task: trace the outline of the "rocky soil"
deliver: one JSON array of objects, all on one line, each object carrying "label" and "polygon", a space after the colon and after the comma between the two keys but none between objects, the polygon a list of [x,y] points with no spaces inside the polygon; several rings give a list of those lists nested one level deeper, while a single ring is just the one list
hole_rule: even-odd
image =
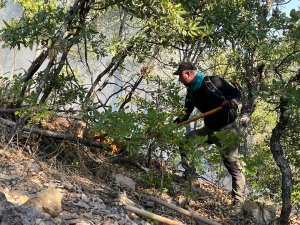
[{"label": "rocky soil", "polygon": [[[264,224],[272,220],[272,210],[263,205],[251,203],[253,208],[245,207],[238,213],[230,208],[231,200],[228,191],[218,188],[213,185],[200,180],[196,181],[191,184],[178,177],[172,181],[172,190],[156,188],[145,181],[145,174],[155,171],[160,174],[165,168],[161,168],[157,165],[145,172],[146,169],[128,162],[116,163],[112,164],[106,157],[93,155],[85,149],[85,154],[94,160],[87,160],[83,156],[78,163],[68,165],[59,160],[54,156],[50,158],[42,158],[43,154],[34,154],[15,148],[0,149],[0,224],[4,225],[25,224],[23,225],[46,224],[90,225],[101,224],[109,225],[162,224],[148,218],[126,210],[125,206],[133,206],[170,219],[176,224],[202,224],[188,216],[153,202],[149,198],[153,196],[197,214],[213,221],[217,224]],[[294,215],[291,220],[292,225],[300,224],[300,217]],[[264,215],[264,220],[255,220],[260,214]]]}]

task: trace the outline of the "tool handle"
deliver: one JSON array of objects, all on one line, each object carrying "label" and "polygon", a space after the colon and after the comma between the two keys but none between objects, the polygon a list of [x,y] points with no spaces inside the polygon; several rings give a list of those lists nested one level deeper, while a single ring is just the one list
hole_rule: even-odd
[{"label": "tool handle", "polygon": [[180,123],[179,126],[185,125],[190,123],[191,122],[195,121],[201,118],[203,118],[207,116],[211,115],[223,109],[222,108],[221,106],[219,107],[218,107],[205,113],[201,114],[187,120]]}]

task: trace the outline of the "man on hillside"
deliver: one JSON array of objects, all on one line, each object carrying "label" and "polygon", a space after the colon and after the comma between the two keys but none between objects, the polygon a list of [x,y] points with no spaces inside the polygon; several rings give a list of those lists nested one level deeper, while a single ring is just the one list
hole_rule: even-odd
[{"label": "man on hillside", "polygon": [[[237,113],[237,101],[240,99],[241,95],[240,91],[231,85],[222,78],[215,76],[203,76],[203,74],[197,71],[195,65],[189,62],[182,62],[174,73],[174,75],[179,75],[179,81],[183,83],[187,88],[187,93],[185,103],[185,115],[177,118],[174,122],[179,123],[186,121],[190,116],[195,107],[201,112],[204,113],[216,108],[222,105],[222,110],[204,118],[204,125],[202,128],[194,130],[187,134],[187,138],[191,138],[197,136],[207,136],[208,140],[208,143],[213,143],[222,149],[223,148],[224,152],[222,155],[223,161],[225,166],[232,177],[232,196],[234,200],[233,205],[240,205],[244,200],[244,190],[245,182],[244,177],[241,171],[238,143],[224,146],[214,134],[217,131],[226,131],[238,134],[238,128],[235,121]],[[184,152],[182,152],[182,159],[184,163],[186,156]]]}]

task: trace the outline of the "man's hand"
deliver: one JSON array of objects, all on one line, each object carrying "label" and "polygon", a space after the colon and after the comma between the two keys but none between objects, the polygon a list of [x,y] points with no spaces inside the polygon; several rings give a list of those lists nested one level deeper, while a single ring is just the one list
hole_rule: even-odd
[{"label": "man's hand", "polygon": [[237,109],[238,107],[238,101],[235,99],[231,99],[231,101],[230,101],[233,109]]},{"label": "man's hand", "polygon": [[177,124],[181,123],[181,119],[179,117],[177,118],[173,121],[175,124]]},{"label": "man's hand", "polygon": [[230,109],[231,107],[231,102],[229,100],[225,100],[221,103],[221,107],[225,109]]},{"label": "man's hand", "polygon": [[237,102],[237,100],[235,99],[231,99],[233,100],[226,100],[221,103],[221,107],[227,109],[233,108],[236,109],[238,107]]},{"label": "man's hand", "polygon": [[179,124],[189,119],[189,115],[187,114],[183,115],[185,116],[178,117],[174,120],[173,121],[174,123]]}]

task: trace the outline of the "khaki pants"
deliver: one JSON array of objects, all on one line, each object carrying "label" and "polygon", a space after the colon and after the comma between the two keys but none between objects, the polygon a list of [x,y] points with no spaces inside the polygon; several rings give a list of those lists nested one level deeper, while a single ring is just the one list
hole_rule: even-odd
[{"label": "khaki pants", "polygon": [[[223,162],[228,171],[232,177],[232,196],[236,202],[243,202],[244,198],[245,180],[241,170],[242,168],[240,162],[239,146],[238,144],[232,147],[224,147],[224,154],[222,154]],[[205,126],[199,129],[194,130],[187,134],[187,139],[197,136],[208,136],[208,142],[215,144],[222,149],[222,145],[219,140],[215,135],[214,137],[214,132]],[[235,122],[230,124],[229,124],[222,128],[222,130],[234,132],[235,134],[239,134],[239,130]]]}]

